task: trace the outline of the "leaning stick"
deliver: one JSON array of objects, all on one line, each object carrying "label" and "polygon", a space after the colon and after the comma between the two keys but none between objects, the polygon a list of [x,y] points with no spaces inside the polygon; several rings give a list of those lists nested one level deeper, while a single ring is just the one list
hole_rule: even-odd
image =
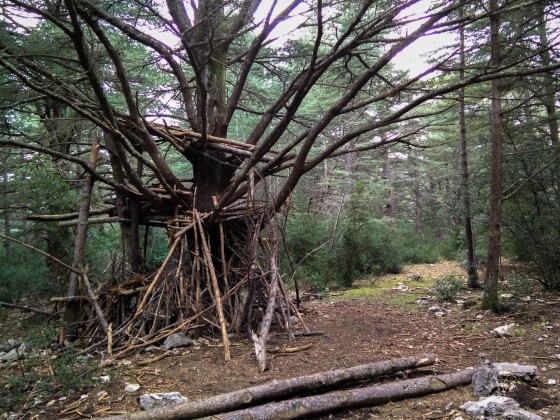
[{"label": "leaning stick", "polygon": [[136,311],[135,316],[136,317],[141,313],[147,301],[149,296],[153,290],[162,273],[169,262],[177,246],[181,242],[181,237],[177,237],[173,243],[172,246],[165,259],[144,295],[144,296]]},{"label": "leaning stick", "polygon": [[200,233],[202,246],[205,257],[207,267],[210,273],[210,277],[214,293],[214,297],[217,308],[224,348],[224,353],[225,361],[229,361],[231,357],[227,328],[223,311],[222,299],[217,278],[212,260],[212,257],[202,228],[202,224],[200,220],[196,215],[196,210],[194,210],[193,214],[196,219]]}]

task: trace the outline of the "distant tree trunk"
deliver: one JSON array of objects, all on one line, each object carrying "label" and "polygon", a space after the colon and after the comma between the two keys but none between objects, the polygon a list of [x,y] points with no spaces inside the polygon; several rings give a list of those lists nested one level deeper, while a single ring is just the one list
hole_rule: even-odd
[{"label": "distant tree trunk", "polygon": [[[423,238],[422,212],[422,201],[421,184],[420,179],[421,175],[418,166],[417,160],[413,156],[412,159],[413,175],[414,179],[413,184],[414,206],[414,219],[416,236],[419,238]],[[409,157],[411,156],[409,153]]]},{"label": "distant tree trunk", "polygon": [[[500,254],[501,220],[502,182],[502,118],[501,89],[499,80],[492,80],[491,85],[491,102],[492,106],[491,115],[491,142],[492,146],[491,165],[490,204],[488,249],[483,300],[483,307],[494,310],[498,310],[498,284],[500,272]],[[498,0],[490,0],[490,10],[495,12],[490,17],[491,66],[497,68],[501,65],[499,34],[500,18],[498,12]]]},{"label": "distant tree trunk", "polygon": [[[469,177],[465,112],[465,88],[459,89],[459,113],[460,135],[460,155],[461,177],[461,188],[463,196],[463,213],[467,254],[467,280],[468,287],[472,289],[479,287],[476,266],[475,254],[471,215]],[[464,82],[465,74],[465,40],[464,27],[460,27],[460,79]],[[460,9],[461,18],[463,13],[463,6]]]},{"label": "distant tree trunk", "polygon": [[[556,83],[554,75],[552,71],[543,72],[545,94],[541,97],[546,110],[551,139],[556,145],[560,144],[560,136],[558,120],[556,113],[556,101],[555,99],[556,91],[555,87]],[[545,2],[540,2],[536,5],[539,7],[538,22],[538,27],[540,44],[542,51],[540,55],[544,66],[550,66],[554,64],[549,51],[550,46],[547,35],[546,26]]]},{"label": "distant tree trunk", "polygon": [[[10,148],[8,148],[6,153],[2,153],[3,160],[0,164],[0,175],[2,178],[2,184],[0,187],[0,210],[3,214],[4,230],[4,234],[7,236],[11,236],[11,215],[8,196],[9,192],[8,174],[7,165],[7,160],[10,153]],[[4,241],[4,251],[6,259],[9,261],[12,247],[10,241]]]},{"label": "distant tree trunk", "polygon": [[[390,219],[395,219],[394,192],[392,182],[392,164],[390,156],[390,148],[385,148],[383,152],[383,171],[382,175],[385,182],[385,196],[386,202],[383,211],[384,215]],[[381,135],[382,141],[386,139],[387,135],[384,131]]]}]

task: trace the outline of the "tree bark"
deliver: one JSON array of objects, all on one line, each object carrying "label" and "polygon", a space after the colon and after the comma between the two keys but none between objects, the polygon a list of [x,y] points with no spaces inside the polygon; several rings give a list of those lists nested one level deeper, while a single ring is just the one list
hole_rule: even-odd
[{"label": "tree bark", "polygon": [[[432,353],[421,355],[389,360],[335,370],[284,380],[274,380],[263,385],[248,388],[169,408],[157,410],[150,413],[146,412],[134,413],[106,418],[105,420],[142,420],[157,419],[161,420],[178,419],[192,419],[230,411],[251,405],[261,404],[271,401],[324,389],[334,388],[352,383],[366,380],[383,375],[393,374],[399,371],[432,365],[435,361],[435,357]],[[470,383],[470,376],[465,383]]]},{"label": "tree bark", "polygon": [[471,368],[462,371],[441,375],[424,377],[361,388],[356,388],[340,391],[336,391],[324,394],[269,404],[213,416],[213,419],[241,420],[274,419],[280,418],[285,419],[306,418],[348,409],[377,405],[393,401],[445,391],[460,386],[471,384],[473,372]]},{"label": "tree bark", "polygon": [[[466,132],[465,87],[459,89],[459,113],[460,135],[460,153],[461,175],[461,184],[463,203],[463,212],[465,235],[465,239],[467,251],[467,283],[469,289],[479,288],[476,266],[475,252],[472,225],[471,210],[470,185],[468,163],[467,138]],[[460,26],[460,80],[465,81],[465,36],[464,27]],[[460,7],[460,18],[463,18],[464,6]]]},{"label": "tree bark", "polygon": [[[498,283],[500,272],[500,255],[501,221],[502,183],[502,110],[501,98],[502,94],[499,80],[492,80],[491,85],[491,102],[492,106],[491,117],[491,143],[492,147],[491,162],[490,209],[489,222],[489,232],[486,273],[482,306],[496,311],[499,305],[498,296]],[[498,0],[490,0],[490,10],[494,12],[490,17],[491,68],[498,68],[501,64],[499,34],[500,18],[498,12]]]},{"label": "tree bark", "polygon": [[[87,243],[87,239],[89,210],[94,183],[94,178],[88,174],[82,195],[79,210],[78,225],[76,231],[76,236],[74,246],[73,262],[72,267],[78,271],[83,272],[84,268],[82,263],[85,256],[85,251]],[[80,301],[71,300],[66,303],[63,318],[66,324],[66,328],[61,336],[61,343],[67,336],[73,336],[77,327],[76,323],[79,319],[80,305]],[[79,275],[75,272],[71,272],[68,288],[67,297],[73,297],[77,295],[79,286],[78,281]],[[99,150],[99,142],[97,138],[92,145],[91,152],[90,165],[92,169],[96,169]],[[106,321],[104,327],[106,333]]]}]

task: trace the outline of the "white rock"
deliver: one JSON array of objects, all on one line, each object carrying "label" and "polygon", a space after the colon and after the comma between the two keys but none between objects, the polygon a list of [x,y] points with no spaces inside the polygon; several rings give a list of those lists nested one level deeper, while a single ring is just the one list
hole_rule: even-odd
[{"label": "white rock", "polygon": [[48,407],[50,407],[56,403],[56,400],[52,400],[50,401],[45,405]]},{"label": "white rock", "polygon": [[493,363],[498,370],[500,377],[515,377],[529,381],[539,378],[539,371],[537,367],[533,365],[526,365],[514,363]]},{"label": "white rock", "polygon": [[179,392],[170,392],[168,393],[156,393],[144,394],[139,397],[139,404],[142,409],[148,411],[164,407],[181,404],[188,402],[188,399],[180,394]]},{"label": "white rock", "polygon": [[129,384],[127,383],[125,387],[125,391],[130,393],[138,391],[141,387],[139,384],[134,384],[136,383]]},{"label": "white rock", "polygon": [[516,325],[515,323],[511,323],[511,324],[500,326],[494,329],[493,332],[499,336],[503,338],[505,337],[509,337],[513,335],[513,330]]},{"label": "white rock", "polygon": [[472,417],[489,419],[499,418],[521,420],[542,420],[542,417],[527,411],[520,408],[518,403],[514,400],[510,398],[498,396],[492,396],[476,401],[470,401],[459,407]]},{"label": "white rock", "polygon": [[110,382],[110,378],[111,379],[109,375],[103,375],[99,377],[99,383],[106,383]]},{"label": "white rock", "polygon": [[185,335],[184,333],[174,333],[167,337],[163,343],[163,347],[167,350],[180,347],[187,347],[193,345],[193,340]]},{"label": "white rock", "polygon": [[441,308],[439,306],[435,305],[428,308],[429,311],[434,312],[441,312]]},{"label": "white rock", "polygon": [[464,411],[471,416],[475,417],[478,416],[485,416],[485,410],[489,404],[498,404],[505,408],[512,408],[514,409],[519,408],[519,404],[511,398],[499,396],[491,396],[484,398],[482,398],[478,401],[470,401],[460,406],[459,408]]},{"label": "white rock", "polygon": [[558,382],[554,379],[548,379],[547,384],[550,385],[556,385],[557,383]]}]

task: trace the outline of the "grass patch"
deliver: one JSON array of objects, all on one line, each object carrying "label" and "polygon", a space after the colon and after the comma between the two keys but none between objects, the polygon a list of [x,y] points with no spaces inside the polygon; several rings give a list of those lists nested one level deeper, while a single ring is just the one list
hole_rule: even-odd
[{"label": "grass patch", "polygon": [[[391,306],[408,310],[412,309],[415,310],[420,307],[414,302],[421,297],[429,295],[432,287],[435,283],[435,279],[424,279],[416,280],[404,277],[372,277],[363,279],[359,282],[365,286],[351,288],[336,296],[334,300],[341,300],[382,301],[387,303]],[[400,286],[408,287],[408,291],[392,290]]]}]

